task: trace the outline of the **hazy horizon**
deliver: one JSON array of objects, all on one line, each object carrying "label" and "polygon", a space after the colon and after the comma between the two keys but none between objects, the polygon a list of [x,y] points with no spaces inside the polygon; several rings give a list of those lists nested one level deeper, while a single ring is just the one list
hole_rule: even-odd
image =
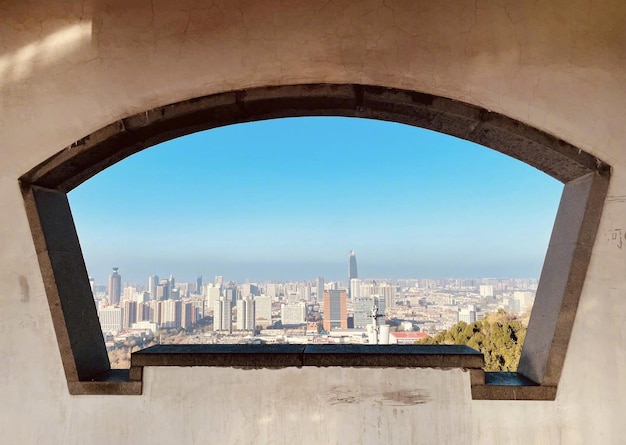
[{"label": "hazy horizon", "polygon": [[[247,264],[246,267],[252,268],[258,272],[254,275],[246,275],[239,272],[242,264],[238,263],[221,268],[223,272],[207,273],[199,272],[195,275],[181,268],[161,269],[151,272],[145,273],[139,268],[131,268],[130,272],[121,267],[118,271],[122,278],[122,283],[126,283],[142,285],[147,285],[149,275],[157,275],[161,280],[173,275],[177,282],[194,282],[198,276],[203,275],[203,283],[214,282],[215,276],[219,275],[223,276],[225,282],[232,281],[237,283],[290,282],[297,282],[314,281],[319,276],[323,276],[326,282],[347,282],[347,274],[340,276],[334,272],[341,268],[346,268],[344,263],[328,263],[316,269],[322,272],[318,274],[313,274],[302,271],[292,264],[271,264],[263,263]],[[364,275],[359,271],[359,278],[364,281],[389,279],[390,280],[415,279],[479,279],[483,278],[504,279],[539,279],[539,275],[490,275],[472,274],[472,269],[468,267],[468,272],[460,275],[435,275],[426,273],[412,274],[385,273]],[[108,276],[112,271],[112,267],[119,267],[114,265],[100,275],[90,274],[97,284],[102,285],[108,283]],[[279,276],[272,271],[279,268],[284,272]],[[147,268],[143,270],[153,270]]]}]

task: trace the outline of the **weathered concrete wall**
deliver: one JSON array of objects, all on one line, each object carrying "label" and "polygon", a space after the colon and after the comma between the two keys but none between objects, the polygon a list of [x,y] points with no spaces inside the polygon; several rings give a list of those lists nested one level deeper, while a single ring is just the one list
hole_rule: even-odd
[{"label": "weathered concrete wall", "polygon": [[[229,443],[340,443],[565,443],[620,443],[626,432],[621,416],[626,406],[626,277],[624,273],[626,218],[626,163],[622,142],[626,136],[623,113],[626,102],[626,6],[621,1],[475,2],[437,1],[247,1],[51,2],[0,2],[0,284],[0,354],[4,359],[0,380],[0,430],[6,443]],[[459,371],[421,370],[296,369],[251,371],[202,368],[146,369],[144,396],[131,397],[69,396],[17,179],[20,175],[74,141],[117,119],[165,104],[212,93],[255,86],[318,82],[363,83],[417,90],[465,101],[503,114],[553,134],[597,156],[615,167],[556,402],[470,401],[468,375]],[[428,395],[426,403],[402,405],[393,400],[403,394],[415,402],[417,389]]]}]

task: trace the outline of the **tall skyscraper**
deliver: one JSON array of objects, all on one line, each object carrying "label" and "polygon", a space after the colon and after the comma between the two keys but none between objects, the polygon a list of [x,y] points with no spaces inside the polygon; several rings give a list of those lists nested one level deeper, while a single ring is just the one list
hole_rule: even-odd
[{"label": "tall skyscraper", "polygon": [[357,267],[356,256],[354,251],[352,250],[349,255],[349,277],[348,275],[349,280],[353,279],[358,278]]},{"label": "tall skyscraper", "polygon": [[235,307],[238,298],[238,294],[237,289],[234,285],[230,286],[230,284],[228,287],[224,288],[222,293],[226,300],[230,301],[231,307]]},{"label": "tall skyscraper", "polygon": [[266,295],[263,295],[254,297],[255,313],[255,327],[260,326],[263,328],[272,325],[272,298]]},{"label": "tall skyscraper", "polygon": [[356,257],[355,253],[352,249],[349,254],[349,263],[348,286],[348,296],[352,302],[356,296],[352,295],[351,284],[353,279],[357,279],[358,277]]},{"label": "tall skyscraper", "polygon": [[182,302],[177,300],[170,300],[163,301],[162,306],[162,310],[161,327],[166,328],[181,328],[181,320]]},{"label": "tall skyscraper", "polygon": [[216,286],[221,288],[221,287],[223,283],[223,276],[217,275],[219,276],[215,276],[215,284]]},{"label": "tall skyscraper", "polygon": [[351,301],[354,302],[361,296],[360,293],[361,281],[357,278],[352,278],[349,283],[349,290]]},{"label": "tall skyscraper", "polygon": [[150,300],[156,300],[157,286],[159,282],[159,277],[156,275],[152,275],[149,277],[148,286],[148,291],[150,294]]},{"label": "tall skyscraper", "polygon": [[203,293],[203,279],[202,275],[199,275],[196,280],[196,294],[202,295]]},{"label": "tall skyscraper", "polygon": [[122,325],[124,329],[132,328],[132,324],[137,322],[137,302],[125,300],[123,304],[123,323]]},{"label": "tall skyscraper", "polygon": [[316,287],[317,301],[320,302],[323,300],[324,290],[324,277],[318,276],[316,282]]},{"label": "tall skyscraper", "polygon": [[123,301],[130,301],[135,299],[136,289],[134,286],[128,286],[123,289],[121,299]]},{"label": "tall skyscraper", "polygon": [[231,302],[224,297],[220,297],[218,301],[217,299],[214,304],[214,314],[213,325],[214,331],[227,331],[232,332]]},{"label": "tall skyscraper", "polygon": [[347,328],[347,293],[343,290],[329,290],[324,292],[324,318],[323,322],[324,328],[327,332],[333,328]]},{"label": "tall skyscraper", "polygon": [[[371,296],[367,297],[356,297],[354,304],[354,328],[363,328],[372,323],[372,319],[371,315],[373,306],[376,305],[378,309],[379,314],[385,314],[385,300],[383,297],[375,296]],[[385,323],[385,317],[379,317],[376,324],[381,325]]]},{"label": "tall skyscraper", "polygon": [[181,317],[181,328],[186,329],[190,329],[197,319],[196,315],[197,313],[197,309],[192,302],[182,302]]},{"label": "tall skyscraper", "polygon": [[300,294],[302,299],[306,301],[310,301],[311,299],[311,283],[307,282],[299,288]]},{"label": "tall skyscraper", "polygon": [[205,306],[206,310],[205,313],[209,311],[214,309],[215,301],[219,300],[220,296],[220,288],[213,285],[213,283],[209,283],[206,287],[204,292],[205,296]]},{"label": "tall skyscraper", "polygon": [[121,277],[118,272],[118,268],[114,266],[113,272],[109,277],[108,290],[108,294],[109,304],[114,305],[119,304],[121,295]]},{"label": "tall skyscraper", "polygon": [[396,293],[396,287],[388,283],[385,282],[378,285],[378,294],[384,298],[385,303],[385,307],[390,309],[394,307],[395,303]]},{"label": "tall skyscraper", "polygon": [[246,296],[239,300],[238,300],[236,305],[237,311],[237,330],[255,330],[255,319],[254,300],[252,296]]},{"label": "tall skyscraper", "polygon": [[241,292],[241,297],[255,296],[259,295],[258,288],[258,286],[254,284],[250,283],[245,283],[241,285],[240,294]]},{"label": "tall skyscraper", "polygon": [[156,288],[156,300],[162,301],[170,298],[170,293],[169,280],[167,279],[162,279]]}]

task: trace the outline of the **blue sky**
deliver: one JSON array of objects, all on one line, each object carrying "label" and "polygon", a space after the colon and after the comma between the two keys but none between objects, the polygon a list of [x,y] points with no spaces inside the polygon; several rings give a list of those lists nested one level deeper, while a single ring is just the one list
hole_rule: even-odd
[{"label": "blue sky", "polygon": [[210,280],[217,274],[236,281],[303,280],[322,275],[329,279],[346,279],[348,252],[355,249],[361,278],[476,277],[539,277],[562,188],[559,182],[525,164],[478,145],[430,131],[394,123],[361,119],[317,117],[272,120],[229,126],[179,138],[142,151],[97,175],[70,193],[69,198],[89,274],[103,284],[113,266],[119,267],[124,282],[145,283],[149,274],[173,275],[180,281],[193,281],[198,273]]}]

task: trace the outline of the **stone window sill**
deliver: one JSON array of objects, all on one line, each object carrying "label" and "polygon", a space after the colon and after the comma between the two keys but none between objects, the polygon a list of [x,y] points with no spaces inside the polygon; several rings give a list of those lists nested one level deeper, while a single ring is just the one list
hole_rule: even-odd
[{"label": "stone window sill", "polygon": [[158,345],[133,353],[131,357],[131,368],[127,370],[111,370],[90,381],[74,382],[70,384],[70,393],[77,395],[91,394],[110,395],[140,395],[142,391],[143,368],[147,366],[180,366],[232,367],[243,369],[278,369],[288,367],[325,367],[408,368],[434,368],[445,369],[460,368],[470,372],[472,399],[511,400],[554,400],[557,387],[543,387],[516,373],[483,373],[484,359],[482,354],[464,345],[255,345]]}]

